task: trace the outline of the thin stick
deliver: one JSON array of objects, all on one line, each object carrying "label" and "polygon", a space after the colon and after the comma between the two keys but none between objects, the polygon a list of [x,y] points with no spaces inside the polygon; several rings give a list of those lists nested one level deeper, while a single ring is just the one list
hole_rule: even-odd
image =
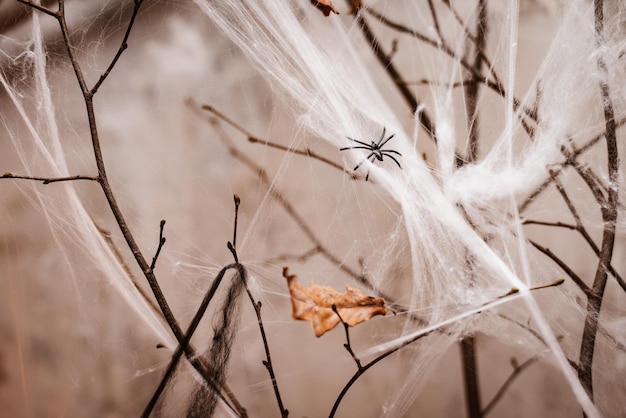
[{"label": "thin stick", "polygon": [[124,259],[120,251],[113,241],[110,232],[102,228],[96,224],[94,224],[96,228],[100,233],[115,257],[122,267],[125,273],[130,279],[134,287],[139,293],[144,301],[149,305],[152,310],[159,318],[164,319],[163,314],[159,308],[139,284],[137,279]]},{"label": "thin stick", "polygon": [[[280,393],[276,377],[273,368],[269,346],[262,319],[261,312],[262,305],[261,301],[256,302],[250,290],[246,279],[244,282],[246,292],[255,311],[256,316],[264,347],[266,358],[263,363],[269,374],[282,418],[287,418],[289,412],[284,406]],[[238,219],[238,214],[240,203],[240,198],[236,195],[234,195],[235,211],[233,234],[233,238],[232,245],[229,241],[228,247],[231,251],[237,264],[239,263],[236,248],[236,243]]]},{"label": "thin stick", "polygon": [[461,81],[451,83],[449,82],[445,82],[434,80],[430,80],[425,78],[414,81],[405,81],[405,84],[410,85],[416,85],[441,86],[454,89],[456,88],[468,86],[469,85],[478,83],[476,80],[472,78]]},{"label": "thin stick", "polygon": [[[21,3],[39,11],[45,14],[55,18],[58,19],[59,17],[59,12],[54,12],[47,8],[37,4],[33,3],[29,0],[17,0],[17,2]],[[48,3],[52,3],[50,2],[45,2]]]},{"label": "thin stick", "polygon": [[574,225],[561,222],[552,222],[536,220],[525,220],[521,223],[524,225],[538,225],[545,226],[558,227],[573,230],[577,230],[577,225]]},{"label": "thin stick", "polygon": [[96,84],[92,88],[90,92],[94,96],[107,78],[117,63],[122,54],[128,47],[128,40],[130,36],[131,31],[140,8],[144,0],[134,0],[134,8],[125,33],[120,46],[117,51],[114,57],[105,71],[100,77]]},{"label": "thin stick", "polygon": [[506,380],[497,392],[492,399],[487,405],[481,412],[481,416],[484,417],[488,414],[502,397],[506,391],[514,381],[518,377],[522,374],[521,373],[536,361],[537,361],[537,357],[531,357],[520,365],[514,363],[514,369],[510,376]]},{"label": "thin stick", "polygon": [[273,368],[267,337],[264,328],[261,315],[261,309],[262,305],[261,301],[256,302],[251,293],[248,286],[246,284],[246,291],[253,306],[256,314],[259,328],[263,341],[266,358],[263,362],[263,364],[266,368],[270,376],[274,392],[282,418],[288,418],[289,411],[284,406],[280,393],[276,377]]},{"label": "thin stick", "polygon": [[79,175],[63,177],[47,177],[33,176],[17,175],[10,173],[4,173],[0,178],[1,179],[22,179],[36,181],[41,181],[45,185],[54,183],[63,182],[82,180],[86,180],[90,181],[99,182],[99,177]]},{"label": "thin stick", "polygon": [[166,242],[166,238],[163,236],[164,228],[166,221],[161,219],[160,224],[159,243],[151,264],[150,268],[153,270],[155,269],[157,260],[163,247]]},{"label": "thin stick", "polygon": [[[361,30],[368,44],[384,69],[388,74],[391,80],[396,86],[402,96],[408,105],[412,114],[415,114],[420,105],[419,101],[408,88],[403,78],[389,57],[385,52],[365,20],[361,12],[355,12],[355,21]],[[422,126],[435,143],[437,142],[435,126],[430,117],[425,111],[421,111],[417,115]],[[458,157],[460,161],[460,156],[456,156]]]},{"label": "thin stick", "polygon": [[363,367],[362,367],[360,359],[356,356],[352,349],[350,340],[349,331],[349,326],[343,319],[339,313],[337,308],[334,303],[331,307],[332,311],[336,314],[342,324],[343,325],[346,337],[346,342],[343,347],[348,351],[352,358],[355,362],[359,371],[362,371]]},{"label": "thin stick", "polygon": [[[580,233],[597,257],[600,257],[600,250],[584,226],[578,213],[563,186],[555,173],[552,173],[554,183],[567,205],[575,220],[576,224],[575,230]],[[606,204],[606,199],[597,183],[591,170],[581,167],[579,163],[574,163],[575,169],[587,184],[596,199],[596,201],[601,208]],[[609,273],[613,276],[625,292],[626,290],[626,283],[620,275],[610,263],[607,267]]]},{"label": "thin stick", "polygon": [[549,249],[542,246],[532,240],[529,240],[530,244],[534,246],[538,250],[544,254],[556,263],[574,282],[578,286],[581,291],[587,295],[590,290],[584,281],[565,263],[559,258]]},{"label": "thin stick", "polygon": [[[606,136],[606,130],[589,139],[582,147],[576,149],[568,156],[564,162],[560,163],[558,167],[553,167],[552,171],[559,173],[566,167],[574,164],[580,156],[588,151],[596,144]],[[552,181],[551,177],[548,176],[545,181],[529,194],[519,207],[518,210],[520,213],[524,212],[537,197],[544,192]],[[615,130],[626,125],[626,116],[615,123]]]},{"label": "thin stick", "polygon": [[[351,171],[345,169],[340,165],[324,157],[317,154],[309,148],[303,150],[290,148],[276,143],[261,139],[253,135],[239,124],[212,106],[207,104],[201,105],[202,109],[210,112],[227,123],[234,128],[248,137],[248,141],[252,143],[257,143],[291,153],[310,157],[318,160],[349,175],[355,179],[360,178]],[[187,102],[192,106],[196,105],[191,100]]]}]

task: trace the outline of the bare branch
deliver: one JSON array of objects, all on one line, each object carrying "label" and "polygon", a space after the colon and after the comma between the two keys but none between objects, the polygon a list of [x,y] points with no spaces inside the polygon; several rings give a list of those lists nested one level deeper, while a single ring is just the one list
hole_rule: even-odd
[{"label": "bare branch", "polygon": [[32,176],[16,175],[8,172],[0,176],[0,179],[22,179],[36,181],[41,181],[44,185],[53,183],[74,181],[79,180],[86,180],[90,181],[99,182],[99,178],[92,176],[87,176],[79,175],[63,177],[46,177]]},{"label": "bare branch", "polygon": [[126,30],[120,46],[114,57],[105,71],[100,77],[96,84],[92,87],[90,91],[91,95],[96,94],[100,87],[104,82],[111,72],[116,65],[119,59],[123,53],[128,47],[128,40],[140,8],[143,3],[143,0],[134,0],[134,8]]},{"label": "bare branch", "polygon": [[[287,152],[299,155],[307,156],[325,163],[349,175],[355,179],[360,178],[351,171],[346,170],[340,165],[324,157],[317,154],[309,148],[302,150],[290,148],[267,140],[260,139],[252,134],[240,125],[227,116],[210,105],[206,104],[202,105],[202,109],[210,112],[240,132],[247,136],[250,143],[256,143]],[[187,102],[192,106],[194,106],[194,102],[190,100]]]},{"label": "bare branch", "polygon": [[[32,2],[33,1],[27,0],[18,0],[16,1],[32,8],[37,10],[56,19],[57,19],[61,18],[60,17],[59,11],[55,12],[49,9],[48,8]],[[48,3],[52,3],[50,2],[45,2]]]},{"label": "bare branch", "polygon": [[[613,252],[617,217],[619,180],[619,160],[617,143],[615,114],[608,81],[608,71],[602,53],[597,53],[596,58],[596,63],[601,76],[599,81],[605,121],[605,135],[607,151],[607,166],[609,180],[607,204],[601,206],[602,218],[604,225],[599,260],[591,291],[588,296],[587,313],[581,343],[579,361],[579,380],[593,401],[593,363],[597,331],[602,303],[607,280],[608,267],[611,263]],[[601,51],[604,46],[604,21],[603,0],[594,0],[596,45]]]},{"label": "bare branch", "polygon": [[511,362],[514,368],[514,369],[510,376],[506,380],[497,392],[492,399],[487,405],[481,412],[482,417],[486,416],[503,396],[506,391],[514,381],[518,377],[520,376],[522,372],[535,362],[537,359],[536,357],[532,357],[520,365],[519,365],[513,358]]}]

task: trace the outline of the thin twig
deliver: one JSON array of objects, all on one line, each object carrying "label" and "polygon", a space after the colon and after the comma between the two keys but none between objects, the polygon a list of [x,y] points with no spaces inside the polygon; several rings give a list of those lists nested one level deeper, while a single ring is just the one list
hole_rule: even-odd
[{"label": "thin twig", "polygon": [[[552,173],[554,183],[564,200],[576,222],[575,230],[580,233],[597,257],[600,257],[600,250],[586,229],[583,225],[580,217],[565,189],[558,178],[555,173]],[[579,163],[574,163],[574,167],[581,177],[585,181],[592,192],[599,206],[602,207],[606,204],[606,199],[597,183],[594,173],[586,167],[581,167]],[[613,276],[625,292],[626,290],[626,282],[610,263],[607,267],[609,273]]]},{"label": "thin twig", "polygon": [[151,264],[150,269],[154,271],[156,264],[158,258],[163,247],[166,242],[166,239],[163,234],[166,221],[161,219],[160,224],[159,243]]},{"label": "thin twig", "polygon": [[[266,360],[263,361],[263,364],[269,373],[274,391],[281,414],[281,418],[288,418],[289,411],[284,406],[280,393],[276,377],[273,368],[269,346],[263,323],[261,314],[262,302],[255,300],[246,281],[244,281],[245,285],[245,289],[251,303],[255,311],[256,316],[263,343],[266,356]],[[234,195],[235,213],[233,231],[233,241],[228,243],[228,247],[232,254],[237,264],[239,263],[236,248],[236,243],[238,220],[238,215],[240,203],[240,198],[236,195]]]},{"label": "thin twig", "polygon": [[99,182],[99,178],[92,176],[87,176],[79,175],[63,177],[45,177],[33,176],[17,175],[10,173],[4,173],[0,178],[1,179],[21,179],[37,181],[41,181],[44,185],[53,183],[71,181],[82,180],[86,180],[90,181]]},{"label": "thin twig", "polygon": [[274,372],[267,337],[264,328],[261,315],[261,309],[262,305],[261,301],[256,302],[247,285],[246,287],[246,291],[253,306],[255,311],[264,346],[266,356],[266,360],[263,361],[263,365],[266,367],[271,379],[274,392],[280,411],[282,418],[288,417],[289,411],[284,406],[280,393],[276,377]]},{"label": "thin twig", "polygon": [[534,246],[538,250],[544,254],[552,260],[570,277],[583,293],[587,294],[590,290],[586,284],[570,267],[554,254],[551,250],[540,245],[533,240],[529,240],[530,244]]},{"label": "thin twig", "polygon": [[478,83],[475,79],[471,78],[460,81],[449,83],[451,82],[446,82],[434,80],[430,80],[425,78],[414,81],[403,81],[407,85],[414,85],[418,86],[422,85],[435,86],[440,86],[454,89],[456,88],[463,87]]},{"label": "thin twig", "polygon": [[152,310],[159,318],[164,319],[163,314],[159,308],[139,284],[137,279],[124,259],[120,251],[113,241],[110,232],[95,224],[96,229],[98,230],[107,244],[116,259],[120,264],[125,273],[130,279],[134,287],[139,293],[144,301],[149,305]]},{"label": "thin twig", "polygon": [[436,32],[439,38],[442,43],[445,42],[444,39],[439,23],[439,22],[435,7],[434,8],[433,0],[428,0],[428,4],[430,13],[432,18],[435,29]]},{"label": "thin twig", "polygon": [[360,359],[357,357],[352,349],[350,340],[349,331],[349,326],[343,319],[339,313],[337,308],[334,303],[331,307],[332,311],[336,314],[342,324],[343,325],[346,337],[346,342],[344,345],[344,347],[349,353],[355,362],[359,371],[362,371],[363,367],[362,367]]},{"label": "thin twig", "polygon": [[[596,144],[605,137],[606,131],[603,131],[593,137],[581,147],[576,149],[567,157],[565,161],[559,164],[558,167],[552,167],[552,171],[559,173],[566,167],[574,164],[580,156],[588,151]],[[549,175],[541,184],[530,193],[518,208],[519,213],[524,212],[529,207],[532,202],[536,200],[539,195],[545,191],[552,181],[551,177]],[[626,125],[626,117],[623,117],[615,123],[615,128],[616,130]]]},{"label": "thin twig", "polygon": [[514,367],[513,371],[500,388],[489,403],[487,405],[481,412],[481,416],[484,417],[488,414],[502,397],[506,391],[518,376],[519,378],[520,374],[539,358],[535,357],[531,357],[523,363],[519,365],[512,360],[512,363]]},{"label": "thin twig", "polygon": [[561,222],[553,222],[534,220],[525,220],[521,223],[524,225],[536,225],[547,226],[564,228],[572,230],[577,230],[577,226],[575,225],[565,223]]},{"label": "thin twig", "polygon": [[92,88],[90,92],[92,95],[96,94],[100,87],[104,82],[107,78],[117,63],[122,54],[128,47],[128,40],[136,18],[138,14],[140,8],[144,0],[134,0],[134,8],[125,33],[120,46],[117,51],[114,57],[105,71],[100,77],[96,84]]},{"label": "thin twig", "polygon": [[[351,176],[354,180],[360,178],[351,171],[345,169],[340,165],[324,157],[317,154],[309,148],[303,150],[290,148],[273,142],[261,139],[253,135],[239,124],[212,106],[207,104],[201,105],[202,109],[210,112],[227,123],[234,128],[248,137],[248,141],[251,143],[256,143],[264,145],[268,147],[279,149],[283,151],[316,159]],[[193,101],[189,100],[188,103],[192,106],[194,106]]]},{"label": "thin twig", "polygon": [[56,19],[60,18],[59,17],[59,12],[54,12],[51,10],[38,4],[34,3],[33,3],[29,0],[17,0],[17,2],[21,3],[39,11]]}]

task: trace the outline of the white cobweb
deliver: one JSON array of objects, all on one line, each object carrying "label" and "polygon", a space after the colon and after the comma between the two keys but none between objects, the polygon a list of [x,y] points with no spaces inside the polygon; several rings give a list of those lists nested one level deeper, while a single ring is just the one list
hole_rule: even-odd
[{"label": "white cobweb", "polygon": [[[594,400],[587,395],[575,371],[587,314],[587,297],[567,274],[531,244],[530,239],[555,253],[591,287],[599,260],[577,232],[523,221],[574,223],[573,217],[553,184],[528,204],[524,202],[565,162],[564,151],[579,149],[605,130],[597,57],[604,58],[617,122],[623,118],[626,77],[625,9],[615,4],[605,6],[605,44],[597,48],[593,6],[587,2],[488,2],[485,77],[493,70],[509,93],[505,98],[483,85],[478,99],[480,150],[477,161],[457,167],[455,153],[466,156],[469,126],[463,89],[451,86],[469,76],[457,57],[392,29],[374,15],[362,11],[381,48],[408,83],[428,78],[432,83],[406,85],[421,104],[412,110],[375,56],[360,27],[343,4],[336,5],[342,14],[325,17],[307,1],[195,1],[172,4],[148,3],[141,10],[127,49],[95,99],[97,121],[112,187],[147,260],[157,248],[159,219],[166,219],[166,242],[157,264],[156,275],[179,322],[185,327],[217,272],[232,260],[225,243],[232,239],[233,193],[242,199],[237,245],[240,261],[248,268],[252,293],[263,302],[262,312],[278,386],[291,416],[327,416],[344,386],[356,370],[340,327],[317,340],[306,323],[292,320],[283,265],[306,283],[310,281],[343,290],[346,283],[387,299],[396,312],[350,329],[352,347],[364,365],[390,349],[424,335],[363,373],[338,406],[337,416],[463,416],[465,408],[458,341],[474,334],[483,409],[513,370],[508,360],[539,359],[521,374],[490,413],[511,416],[570,416],[582,410],[589,416],[621,416],[625,413],[626,373],[624,290],[609,274],[599,323],[593,363]],[[0,399],[15,415],[54,410],[72,415],[137,416],[151,396],[176,344],[167,327],[134,286],[133,279],[149,292],[95,182],[49,184],[3,179],[6,235],[2,259],[5,266],[7,357],[16,360],[6,371],[15,398]],[[1,95],[3,140],[0,172],[36,176],[96,175],[84,108],[56,26],[50,17],[37,14],[2,37]],[[252,417],[279,415],[254,313],[245,299],[226,382]],[[97,80],[118,47],[131,8],[109,1],[92,8],[66,3],[75,49],[91,84]],[[436,39],[438,25],[453,55],[460,57],[468,46],[467,34],[444,2],[433,1],[439,20],[435,26],[427,1],[378,1],[363,3],[393,21]],[[597,202],[573,168],[567,167],[559,175],[597,246],[601,244],[603,223]],[[161,404],[163,416],[185,414],[193,373],[179,373]],[[367,151],[338,149],[378,139],[384,128],[401,169],[388,157],[359,165]],[[260,139],[295,150],[309,150],[336,165],[253,142],[200,106],[208,103]],[[598,175],[598,184],[609,185],[604,138],[577,157]],[[620,204],[613,261],[617,274],[624,272],[624,223]],[[450,2],[473,33],[477,17],[475,2]],[[205,320],[193,343],[202,349],[211,344],[211,320]],[[513,110],[513,96],[538,115],[536,122]],[[437,144],[420,124],[425,115],[433,122]],[[53,391],[44,378],[53,372],[62,376]],[[20,220],[22,209],[37,207],[41,213]],[[564,278],[563,285],[528,291]],[[30,370],[28,360],[44,364],[40,371]],[[108,245],[103,229],[111,234],[114,246]],[[531,140],[521,120],[533,129]],[[216,303],[206,316],[218,315]],[[44,244],[33,247],[33,235]]]}]

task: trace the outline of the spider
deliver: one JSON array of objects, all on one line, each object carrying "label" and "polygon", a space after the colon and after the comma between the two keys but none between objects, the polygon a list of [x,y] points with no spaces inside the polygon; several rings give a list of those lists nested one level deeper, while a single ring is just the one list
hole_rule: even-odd
[{"label": "spider", "polygon": [[[366,161],[370,159],[373,164],[375,159],[382,161],[384,156],[391,158],[398,166],[400,168],[402,168],[398,161],[391,153],[397,154],[398,156],[402,156],[398,151],[392,150],[384,150],[382,149],[385,144],[395,136],[395,134],[391,134],[388,138],[385,139],[386,129],[384,126],[382,133],[378,142],[371,141],[371,144],[348,137],[351,141],[361,145],[349,147],[340,148],[340,152],[351,149],[364,149],[370,151],[370,154],[363,160],[357,164],[353,171],[355,171]],[[368,181],[369,175],[369,170],[364,180]]]}]

